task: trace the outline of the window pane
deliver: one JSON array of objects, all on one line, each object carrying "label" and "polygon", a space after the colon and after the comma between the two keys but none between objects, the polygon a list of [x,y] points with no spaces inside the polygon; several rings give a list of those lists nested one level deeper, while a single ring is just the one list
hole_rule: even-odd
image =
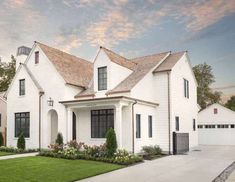
[{"label": "window pane", "polygon": [[152,116],[149,116],[149,121],[148,119],[149,125],[149,138],[152,138]]},{"label": "window pane", "polygon": [[179,131],[179,117],[177,115],[175,118],[175,123],[176,131]]},{"label": "window pane", "polygon": [[141,115],[140,114],[136,114],[136,138],[141,138]]},{"label": "window pane", "polygon": [[22,131],[24,135],[27,138],[29,138],[30,134],[29,136],[30,126],[30,122],[29,113],[16,113],[15,116],[15,137],[18,137]]},{"label": "window pane", "polygon": [[98,90],[106,90],[107,88],[107,67],[100,67],[102,68],[98,68]]}]

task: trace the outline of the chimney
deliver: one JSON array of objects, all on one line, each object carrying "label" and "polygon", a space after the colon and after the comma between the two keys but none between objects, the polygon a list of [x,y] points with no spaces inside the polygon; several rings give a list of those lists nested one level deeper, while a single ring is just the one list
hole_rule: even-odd
[{"label": "chimney", "polygon": [[20,63],[24,63],[28,55],[30,54],[31,48],[29,48],[25,46],[20,46],[19,48],[18,46],[16,57],[16,70],[17,70],[20,64]]}]

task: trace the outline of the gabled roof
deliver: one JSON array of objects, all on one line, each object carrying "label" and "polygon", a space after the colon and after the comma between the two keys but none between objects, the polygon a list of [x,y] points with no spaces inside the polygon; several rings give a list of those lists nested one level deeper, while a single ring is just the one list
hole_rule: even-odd
[{"label": "gabled roof", "polygon": [[69,54],[41,43],[37,42],[36,43],[42,50],[48,58],[53,64],[60,75],[62,76],[66,83],[72,85],[87,88],[93,76],[93,64],[90,62],[85,60]]},{"label": "gabled roof", "polygon": [[123,92],[127,92],[131,90],[145,75],[165,58],[170,52],[163,52],[165,53],[161,53],[148,56],[141,57],[133,59],[130,60],[137,64],[136,65],[133,72],[129,76],[113,89],[112,90],[107,92],[107,94]]},{"label": "gabled roof", "polygon": [[106,48],[102,47],[100,47],[106,54],[112,62],[113,62],[127,68],[131,70],[134,70],[136,66],[136,63],[133,62],[121,56]]},{"label": "gabled roof", "polygon": [[184,52],[173,53],[168,56],[153,72],[154,73],[166,71],[171,71],[171,70],[174,66],[186,52],[187,51],[182,51]]}]

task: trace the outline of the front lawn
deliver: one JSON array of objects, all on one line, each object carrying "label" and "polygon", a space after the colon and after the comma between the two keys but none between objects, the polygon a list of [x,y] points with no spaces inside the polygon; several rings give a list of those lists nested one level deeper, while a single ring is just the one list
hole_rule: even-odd
[{"label": "front lawn", "polygon": [[85,178],[104,173],[118,169],[122,168],[124,166],[93,161],[79,160],[70,160],[53,158],[43,157],[38,156],[36,157],[32,157],[18,158],[6,160],[2,160],[0,163],[0,181],[15,181],[13,182],[29,181],[40,182],[38,181],[49,182],[54,182],[52,181],[61,182],[65,182],[74,181]]},{"label": "front lawn", "polygon": [[5,152],[1,152],[0,150],[0,158],[1,156],[12,155],[12,153]]}]

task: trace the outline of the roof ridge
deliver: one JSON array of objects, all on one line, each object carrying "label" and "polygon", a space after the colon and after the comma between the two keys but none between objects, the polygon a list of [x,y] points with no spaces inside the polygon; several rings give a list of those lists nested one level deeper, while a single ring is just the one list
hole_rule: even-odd
[{"label": "roof ridge", "polygon": [[152,56],[156,56],[156,55],[170,53],[170,55],[172,51],[164,51],[166,52],[162,52],[148,55],[138,57],[132,58],[129,60],[134,61],[135,59],[139,59]]},{"label": "roof ridge", "polygon": [[94,64],[93,63],[85,59],[72,54],[70,54],[57,48],[49,46],[43,43],[36,41],[34,41],[35,43],[40,44],[47,47],[51,49],[53,49],[60,52],[64,54],[66,54],[73,57],[80,59],[90,64]]},{"label": "roof ridge", "polygon": [[101,46],[100,47],[100,48],[108,51],[120,57],[129,61],[131,60],[127,58],[123,56],[122,56],[119,54],[105,47]]}]

